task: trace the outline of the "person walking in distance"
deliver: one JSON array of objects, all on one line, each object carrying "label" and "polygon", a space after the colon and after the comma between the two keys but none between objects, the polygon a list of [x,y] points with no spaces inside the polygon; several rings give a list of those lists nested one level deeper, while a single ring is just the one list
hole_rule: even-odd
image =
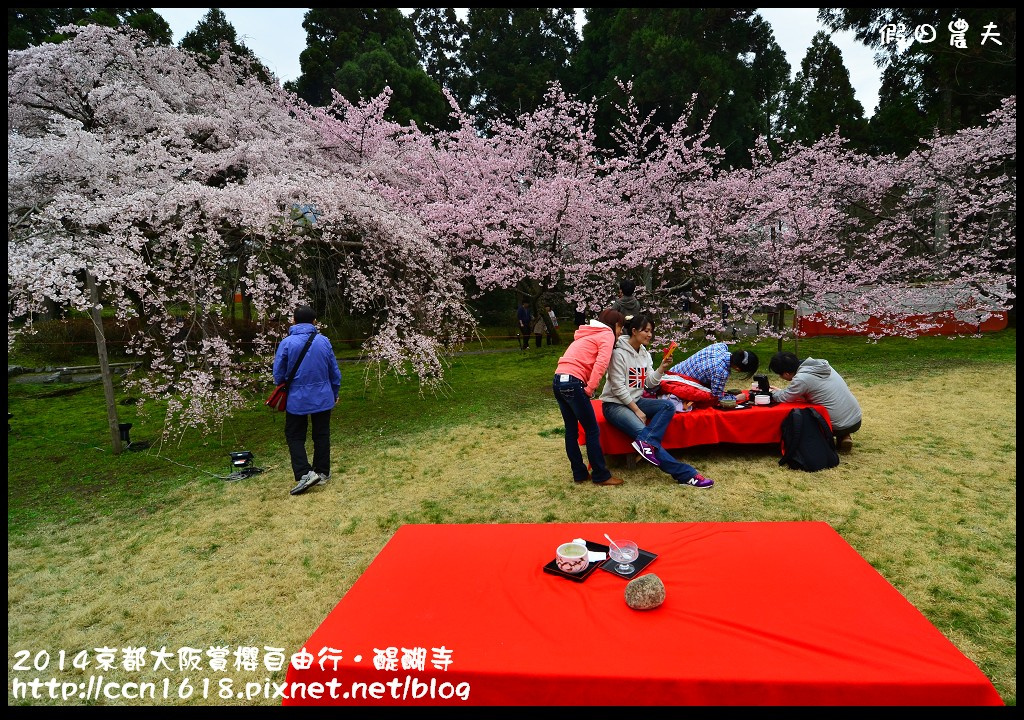
[{"label": "person walking in distance", "polygon": [[517,319],[522,350],[528,350],[530,346],[530,340],[533,328],[532,323],[532,315],[529,300],[524,298],[520,306],[517,311]]},{"label": "person walking in distance", "polygon": [[[285,419],[285,435],[296,485],[289,492],[293,495],[302,494],[315,485],[325,485],[330,477],[330,416],[340,393],[341,372],[331,344],[327,337],[318,333],[315,326],[316,314],[310,306],[300,305],[294,310],[294,324],[276,350],[273,371],[275,385],[283,382],[302,357],[289,388]],[[310,425],[313,444],[313,461],[310,465],[306,449],[307,429]],[[308,341],[310,346],[303,357],[302,353]]]}]

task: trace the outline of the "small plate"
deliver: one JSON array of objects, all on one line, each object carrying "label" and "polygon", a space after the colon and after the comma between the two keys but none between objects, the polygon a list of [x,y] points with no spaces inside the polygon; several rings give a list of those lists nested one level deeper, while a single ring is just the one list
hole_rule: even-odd
[{"label": "small plate", "polygon": [[621,578],[630,579],[636,576],[640,573],[658,557],[658,555],[642,549],[638,549],[638,558],[631,563],[634,567],[634,571],[629,574],[623,574],[618,572],[615,568],[620,563],[610,558],[600,564],[601,569]]},{"label": "small plate", "polygon": [[[556,559],[552,559],[550,562],[543,566],[543,572],[559,576],[575,582],[584,582],[604,561],[594,561],[590,563],[586,569],[579,573],[574,574],[565,572],[558,568]],[[586,545],[589,551],[608,553],[609,546],[587,540]]]}]

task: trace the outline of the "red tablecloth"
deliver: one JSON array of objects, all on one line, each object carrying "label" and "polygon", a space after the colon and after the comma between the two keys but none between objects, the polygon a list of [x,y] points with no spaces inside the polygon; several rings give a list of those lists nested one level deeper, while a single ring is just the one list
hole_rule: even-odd
[{"label": "red tablecloth", "polygon": [[[982,672],[828,525],[820,522],[612,524],[403,525],[303,647],[314,660],[309,670],[288,666],[289,704],[593,705],[930,705],[1003,704]],[[659,575],[668,590],[664,605],[649,611],[633,611],[624,602],[625,579],[599,569],[581,584],[541,571],[559,543],[578,537],[602,542],[604,533],[633,540],[659,557],[644,571]],[[325,689],[320,699],[293,696],[333,679],[335,699]],[[377,669],[373,659],[385,657],[393,647],[393,667]],[[414,669],[419,648],[425,652],[424,670]],[[451,665],[434,667],[432,660],[446,657]]]},{"label": "red tablecloth", "polygon": [[[668,449],[678,449],[702,445],[724,443],[753,444],[781,443],[781,424],[786,415],[793,409],[801,407],[812,407],[819,411],[826,420],[830,422],[828,411],[823,406],[800,403],[782,403],[768,406],[752,406],[740,409],[726,410],[715,408],[696,408],[686,413],[676,413],[662,439],[662,446]],[[598,400],[592,400],[599,427],[601,449],[608,455],[635,453],[631,445],[631,438],[621,431],[607,423],[603,414],[603,403]],[[585,445],[585,434],[578,424],[578,441],[580,445]]]}]

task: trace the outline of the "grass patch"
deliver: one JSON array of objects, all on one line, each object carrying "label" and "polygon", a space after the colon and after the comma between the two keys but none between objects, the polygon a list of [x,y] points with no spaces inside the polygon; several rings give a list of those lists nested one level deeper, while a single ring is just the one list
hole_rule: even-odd
[{"label": "grass patch", "polygon": [[[61,387],[9,383],[8,538],[9,668],[16,649],[75,652],[94,647],[277,646],[295,652],[403,522],[826,521],[989,676],[1007,704],[1015,704],[1016,483],[1015,330],[977,338],[864,341],[858,338],[817,338],[800,342],[800,356],[826,357],[842,371],[864,407],[864,426],[839,467],[811,475],[779,467],[773,450],[740,446],[693,448],[676,454],[718,481],[712,492],[689,492],[649,465],[614,469],[627,483],[600,491],[571,483],[559,411],[549,389],[554,366],[565,346],[454,357],[448,372],[448,386],[436,395],[420,396],[411,383],[361,384],[361,365],[345,364],[341,399],[332,419],[332,482],[297,498],[287,495],[292,483],[280,416],[254,404],[214,437],[185,436],[180,443],[112,456],[100,386],[91,384],[72,394],[52,394]],[[266,472],[232,484],[215,477],[229,473],[228,451],[250,449]],[[118,405],[122,422],[133,422],[132,440],[155,440],[159,429],[129,405]],[[771,342],[756,346],[764,365],[776,346]],[[114,670],[111,681],[152,679]],[[228,672],[236,683],[263,679],[240,672]]]}]

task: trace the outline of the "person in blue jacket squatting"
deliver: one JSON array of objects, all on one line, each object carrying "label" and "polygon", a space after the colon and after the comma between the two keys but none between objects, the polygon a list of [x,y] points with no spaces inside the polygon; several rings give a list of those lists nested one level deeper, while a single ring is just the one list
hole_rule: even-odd
[{"label": "person in blue jacket squatting", "polygon": [[[274,383],[279,384],[286,380],[312,334],[312,341],[288,389],[285,423],[285,434],[296,484],[289,492],[293,495],[299,495],[315,485],[325,485],[330,478],[330,415],[340,393],[341,372],[331,344],[327,337],[318,333],[314,324],[317,316],[310,306],[300,305],[294,312],[294,324],[277,348],[273,369]],[[307,430],[311,420],[314,462],[310,465],[305,447]]]}]

